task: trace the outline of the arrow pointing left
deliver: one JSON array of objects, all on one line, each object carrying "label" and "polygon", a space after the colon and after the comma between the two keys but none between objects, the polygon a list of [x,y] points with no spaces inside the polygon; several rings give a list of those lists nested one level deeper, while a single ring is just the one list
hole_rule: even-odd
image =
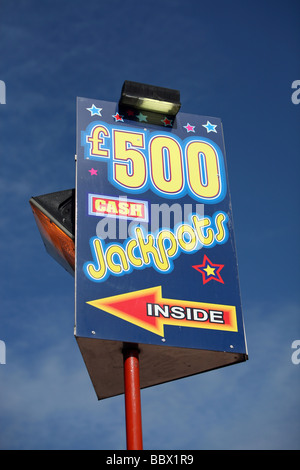
[{"label": "arrow pointing left", "polygon": [[164,325],[210,329],[226,331],[237,331],[236,307],[232,306],[190,301],[162,298],[162,287],[158,286],[150,288],[141,290],[96,300],[86,302],[86,303],[111,314],[160,336],[164,336]]}]

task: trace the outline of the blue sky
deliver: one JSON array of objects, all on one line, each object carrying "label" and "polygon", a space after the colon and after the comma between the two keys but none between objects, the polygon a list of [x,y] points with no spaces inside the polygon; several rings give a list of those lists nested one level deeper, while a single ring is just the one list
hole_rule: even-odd
[{"label": "blue sky", "polygon": [[142,391],[144,449],[299,449],[300,439],[299,366],[292,363],[292,341],[300,339],[299,296],[299,194],[300,106],[292,103],[292,82],[300,79],[299,53],[300,39],[299,23],[300,7],[297,1],[223,1],[205,2],[197,0],[105,1],[99,0],[0,0],[0,79],[6,83],[6,105],[0,105],[0,219],[1,285],[0,339],[6,343],[6,365],[0,365],[0,449],[122,449],[126,448],[124,418],[124,397],[117,397],[98,402],[73,335],[74,315],[74,279],[51,259],[44,250],[28,201],[32,196],[75,187],[75,127],[76,95],[117,102],[124,79],[180,89],[183,112],[220,117],[223,124],[236,236],[243,307],[250,361],[238,365],[151,388]]}]

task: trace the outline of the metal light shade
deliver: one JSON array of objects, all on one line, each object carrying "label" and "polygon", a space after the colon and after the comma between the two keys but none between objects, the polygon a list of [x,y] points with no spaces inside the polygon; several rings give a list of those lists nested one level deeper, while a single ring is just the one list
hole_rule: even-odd
[{"label": "metal light shade", "polygon": [[46,249],[49,254],[71,274],[74,275],[75,263],[75,190],[71,189],[30,198],[30,204],[38,227]]},{"label": "metal light shade", "polygon": [[166,88],[130,81],[125,81],[123,86],[119,103],[119,107],[129,107],[140,110],[162,114],[165,114],[174,118],[179,111],[181,106],[180,99],[180,92],[177,90]]}]

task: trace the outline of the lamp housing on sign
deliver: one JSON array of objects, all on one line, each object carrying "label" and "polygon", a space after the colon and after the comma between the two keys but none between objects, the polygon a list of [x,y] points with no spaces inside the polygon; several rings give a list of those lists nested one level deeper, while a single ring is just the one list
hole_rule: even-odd
[{"label": "lamp housing on sign", "polygon": [[75,189],[71,189],[30,198],[29,202],[31,206],[34,216],[47,252],[72,275],[74,276],[75,266]]},{"label": "lamp housing on sign", "polygon": [[172,126],[175,117],[179,111],[181,106],[180,99],[180,92],[177,90],[140,83],[126,80],[123,85],[121,95],[119,102],[119,111],[124,115],[125,119],[138,120],[142,122],[159,125]]}]

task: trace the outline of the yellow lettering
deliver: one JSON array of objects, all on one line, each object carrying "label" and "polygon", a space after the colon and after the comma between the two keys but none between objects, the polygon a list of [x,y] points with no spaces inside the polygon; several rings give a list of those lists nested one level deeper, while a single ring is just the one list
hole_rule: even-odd
[{"label": "yellow lettering", "polygon": [[184,185],[184,178],[181,146],[176,140],[168,136],[157,136],[152,139],[150,146],[150,169],[154,186],[160,191],[164,193],[175,194],[181,191]]},{"label": "yellow lettering", "polygon": [[99,212],[105,212],[106,210],[106,201],[105,201],[101,199],[95,199],[94,206],[96,211]]},{"label": "yellow lettering", "polygon": [[[127,259],[124,251],[122,247],[114,244],[114,245],[109,246],[105,254],[107,265],[110,271],[116,274],[120,274],[123,271],[128,271],[129,267]],[[113,258],[116,254],[119,258],[120,262],[120,264],[116,264]]]},{"label": "yellow lettering", "polygon": [[108,201],[106,211],[108,212],[106,213],[114,214],[118,214],[118,210],[116,204],[116,202],[112,200],[113,201]]},{"label": "yellow lettering", "polygon": [[131,239],[127,245],[127,249],[126,250],[128,258],[131,264],[137,267],[139,267],[143,265],[142,259],[135,257],[133,251],[138,245],[136,240],[135,239]]},{"label": "yellow lettering", "polygon": [[218,156],[214,148],[208,143],[200,141],[192,141],[187,148],[187,163],[189,184],[194,194],[202,198],[210,200],[217,198],[220,193],[221,188],[219,176],[220,171],[219,169]]},{"label": "yellow lettering", "polygon": [[142,211],[142,205],[140,204],[136,204],[132,203],[130,206],[130,216],[134,216],[141,217],[143,216]]},{"label": "yellow lettering", "polygon": [[[195,248],[198,242],[198,240],[195,232],[191,226],[186,224],[183,224],[177,229],[176,236],[179,244],[184,251],[193,251]],[[190,238],[191,239],[187,242],[184,237],[184,233],[188,234]]]},{"label": "yellow lettering", "polygon": [[152,257],[157,257],[157,252],[155,247],[154,246],[154,238],[152,234],[148,234],[147,236],[147,240],[145,243],[144,236],[144,235],[142,231],[138,226],[135,230],[136,235],[138,240],[140,250],[143,261],[146,265],[150,263],[149,253],[150,253],[154,256]]},{"label": "yellow lettering", "polygon": [[114,149],[113,172],[113,177],[116,182],[122,186],[134,189],[140,189],[146,182],[147,175],[146,172],[146,161],[143,153],[136,148],[144,148],[144,135],[145,134],[125,131],[113,130],[114,140]]},{"label": "yellow lettering", "polygon": [[218,243],[220,243],[224,241],[226,234],[225,228],[224,226],[224,222],[226,218],[226,215],[223,213],[218,213],[215,220],[215,224],[217,229],[216,239]]},{"label": "yellow lettering", "polygon": [[119,214],[122,215],[128,215],[129,213],[129,207],[128,209],[129,203],[127,202],[120,202],[119,205]]},{"label": "yellow lettering", "polygon": [[[213,228],[207,228],[205,227],[209,227],[211,223],[209,218],[205,217],[200,219],[195,215],[193,216],[192,217],[192,221],[196,230],[197,235],[201,244],[208,246],[212,244],[214,240],[214,233],[212,229]],[[205,228],[205,233],[204,231]]]},{"label": "yellow lettering", "polygon": [[102,134],[106,137],[109,137],[109,133],[106,127],[102,126],[98,125],[100,126],[95,126],[92,130],[91,136],[87,137],[87,141],[91,143],[91,155],[93,155],[105,157],[109,157],[109,151],[106,149],[101,148],[101,147],[104,143],[104,139],[99,135]]},{"label": "yellow lettering", "polygon": [[106,269],[106,264],[104,259],[104,255],[101,240],[97,238],[93,240],[93,245],[94,257],[96,262],[96,266],[92,263],[88,263],[86,266],[86,270],[88,274],[92,279],[97,281],[101,279],[105,276],[107,268]]},{"label": "yellow lettering", "polygon": [[[227,214],[223,212],[218,212],[211,217],[201,217],[196,214],[192,215],[192,224],[185,223],[178,226],[175,234],[172,230],[163,229],[155,236],[151,233],[144,234],[142,227],[136,226],[134,230],[135,235],[134,238],[128,239],[124,247],[118,243],[110,244],[104,249],[104,243],[100,238],[94,237],[91,241],[90,245],[93,256],[93,262],[85,263],[84,268],[85,274],[91,279],[95,281],[105,280],[108,272],[114,275],[119,275],[132,269],[146,267],[146,265],[151,266],[160,271],[166,273],[172,268],[172,259],[177,253],[180,250],[190,253],[198,249],[198,243],[205,246],[210,246],[216,243],[222,244],[227,240],[228,232],[226,225],[228,218]],[[99,200],[99,208],[101,204],[101,200]],[[115,210],[115,205],[111,207]],[[127,211],[128,207],[124,206]]]},{"label": "yellow lettering", "polygon": [[[154,262],[156,266],[159,270],[164,271],[168,270],[170,266],[169,257],[174,255],[177,250],[177,244],[175,236],[170,231],[166,230],[159,233],[157,240],[157,247],[154,246],[155,239],[152,234],[147,234],[146,240],[140,228],[138,226],[135,230],[142,258],[145,264],[149,264],[151,260],[149,256],[151,254]],[[170,246],[166,251],[164,244],[164,239],[169,238],[172,241]]]},{"label": "yellow lettering", "polygon": [[[158,249],[160,256],[161,261],[161,265],[160,269],[164,271],[168,270],[170,266],[169,257],[171,257],[175,255],[177,251],[177,243],[176,239],[174,235],[171,231],[167,230],[162,230],[159,234],[157,238],[157,243]],[[166,249],[163,241],[167,239],[171,242],[169,248]]]}]

